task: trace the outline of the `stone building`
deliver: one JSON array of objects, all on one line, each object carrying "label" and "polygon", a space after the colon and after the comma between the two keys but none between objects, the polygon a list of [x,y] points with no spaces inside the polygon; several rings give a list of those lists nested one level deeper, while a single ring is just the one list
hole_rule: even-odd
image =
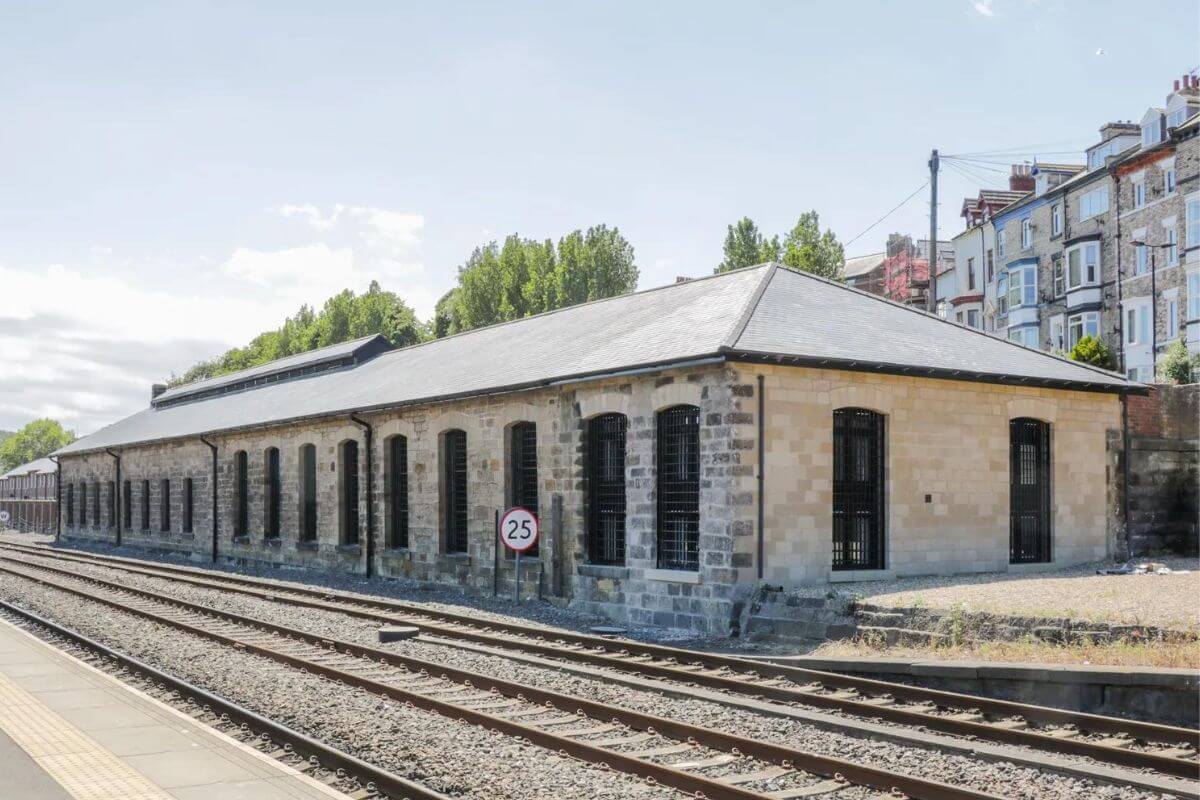
[{"label": "stone building", "polygon": [[0,512],[7,514],[7,521],[0,526],[26,532],[53,533],[57,527],[56,515],[57,509],[57,466],[50,458],[41,458],[14,468],[0,475]]},{"label": "stone building", "polygon": [[1039,353],[851,288],[774,265],[764,265],[586,304],[384,353],[379,339],[362,340],[155,394],[150,407],[59,450],[62,482],[88,500],[63,520],[63,538],[113,541],[215,559],[288,565],[456,584],[475,592],[511,591],[516,565],[496,547],[495,515],[509,505],[526,505],[541,516],[544,533],[520,580],[529,588],[615,619],[725,633],[735,624],[745,600],[761,582],[784,585],[988,570],[1025,570],[1101,558],[1112,551],[1108,443],[1119,438],[1121,394],[1144,389],[1118,375]]}]

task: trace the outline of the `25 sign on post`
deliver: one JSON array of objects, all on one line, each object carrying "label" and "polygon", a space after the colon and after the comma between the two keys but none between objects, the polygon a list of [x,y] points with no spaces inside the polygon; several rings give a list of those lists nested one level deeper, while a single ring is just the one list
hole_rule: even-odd
[{"label": "25 sign on post", "polygon": [[537,516],[533,512],[523,507],[517,506],[509,509],[505,512],[500,521],[500,537],[505,546],[517,553],[522,553],[533,547],[537,543],[539,532],[539,524]]}]

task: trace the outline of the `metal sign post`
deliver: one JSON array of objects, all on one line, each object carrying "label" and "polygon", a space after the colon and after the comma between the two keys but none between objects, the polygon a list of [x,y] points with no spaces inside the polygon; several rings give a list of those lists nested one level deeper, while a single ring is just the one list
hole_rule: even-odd
[{"label": "metal sign post", "polygon": [[510,549],[514,551],[515,559],[514,601],[520,603],[521,557],[522,553],[533,547],[538,542],[539,524],[537,516],[531,510],[518,506],[508,509],[500,519],[499,534],[501,541]]}]

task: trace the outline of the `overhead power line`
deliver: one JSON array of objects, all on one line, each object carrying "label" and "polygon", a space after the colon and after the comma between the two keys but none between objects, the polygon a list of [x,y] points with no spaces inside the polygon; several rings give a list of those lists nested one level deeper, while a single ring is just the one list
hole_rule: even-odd
[{"label": "overhead power line", "polygon": [[852,244],[885,220],[902,207],[929,185],[928,179],[910,194],[882,216],[854,237],[847,241],[842,247],[847,247]]}]

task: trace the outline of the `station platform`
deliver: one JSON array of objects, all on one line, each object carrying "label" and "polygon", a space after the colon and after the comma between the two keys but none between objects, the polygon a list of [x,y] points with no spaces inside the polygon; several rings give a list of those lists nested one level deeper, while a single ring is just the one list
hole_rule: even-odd
[{"label": "station platform", "polygon": [[346,795],[251,748],[42,641],[4,620],[0,622],[0,800],[305,800],[346,800]]}]

